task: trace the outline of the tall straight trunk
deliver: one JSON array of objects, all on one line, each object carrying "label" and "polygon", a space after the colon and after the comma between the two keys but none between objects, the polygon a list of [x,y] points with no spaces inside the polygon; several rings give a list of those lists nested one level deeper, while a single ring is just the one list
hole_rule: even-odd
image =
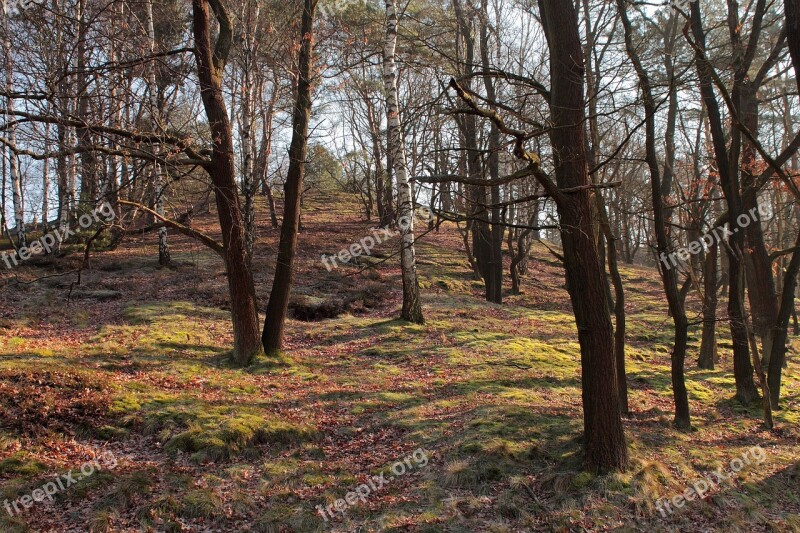
[{"label": "tall straight trunk", "polygon": [[[233,361],[240,365],[248,365],[261,351],[257,307],[252,273],[248,266],[244,231],[236,180],[232,128],[226,108],[221,78],[230,49],[233,34],[230,20],[220,0],[193,0],[193,30],[195,42],[195,54],[202,100],[208,120],[213,146],[211,161],[207,168],[213,184],[223,240],[230,298],[234,338]],[[211,36],[211,8],[220,26],[216,44],[212,47]]]},{"label": "tall straight trunk", "polygon": [[[503,262],[502,248],[504,229],[500,219],[500,209],[495,207],[490,211],[491,223],[488,233],[490,239],[488,256],[489,260],[486,266],[486,299],[491,302],[502,304],[502,296]],[[490,179],[495,182],[500,176],[500,149],[501,133],[496,123],[491,123],[488,139],[488,167]],[[489,45],[488,0],[481,0],[480,48],[481,62],[484,71],[489,72],[491,68],[489,57]],[[493,109],[497,108],[492,104],[497,98],[493,77],[484,75],[483,80],[488,100]],[[491,186],[491,203],[495,205],[500,203],[499,192],[499,185]]]},{"label": "tall straight trunk", "polygon": [[[794,308],[798,274],[800,270],[800,251],[795,250],[785,270],[778,314],[773,330],[773,336],[772,352],[769,358],[768,367],[768,381],[770,393],[770,402],[773,408],[778,409],[780,397],[781,376],[786,357],[786,344],[788,336],[788,324],[790,316],[794,316],[794,333],[798,334],[798,321]],[[784,9],[786,21],[787,41],[798,90],[800,91],[800,0],[784,0]],[[795,247],[800,247],[800,208],[795,207],[796,218],[798,223],[799,232],[795,243]]]},{"label": "tall straight trunk", "polygon": [[[691,28],[697,47],[695,60],[700,82],[700,90],[707,112],[715,159],[723,192],[727,202],[727,221],[731,231],[737,227],[737,218],[743,213],[738,174],[738,158],[730,158],[726,142],[719,106],[712,83],[712,67],[702,54],[706,48],[705,31],[703,27],[699,3],[694,1],[691,5]],[[726,246],[727,268],[729,292],[727,308],[733,345],[734,373],[736,384],[736,397],[742,404],[747,405],[759,396],[754,380],[752,366],[749,356],[749,342],[745,322],[741,312],[743,298],[741,278],[743,265],[737,256],[737,249],[740,253],[744,248],[744,232],[735,232]]]},{"label": "tall straight trunk", "polygon": [[[9,151],[9,173],[11,178],[13,211],[18,244],[19,248],[27,247],[27,240],[25,228],[25,215],[21,173],[19,167],[19,159],[16,151],[16,127],[12,124],[8,131],[8,142],[13,147]],[[6,107],[12,116],[14,112],[14,101],[10,96],[13,91],[13,74],[14,68],[10,41],[9,18],[5,16],[5,36],[3,47],[5,61],[4,65],[6,80],[6,90],[8,94],[6,101]]]},{"label": "tall straight trunk", "polygon": [[[48,158],[43,162],[42,169],[42,233],[49,233],[49,205],[50,199],[49,195],[50,189],[50,159]],[[49,126],[45,126],[45,143],[44,147],[46,151],[50,151],[51,147],[49,132]]]},{"label": "tall straight trunk", "polygon": [[[71,214],[69,167],[69,158],[65,155],[59,155],[56,163],[58,203],[57,224],[58,231],[62,234]],[[69,131],[67,126],[59,124],[56,127],[57,144],[59,152],[63,153],[68,149],[69,135]],[[62,80],[58,85],[59,99],[62,108],[62,112],[68,111],[68,99],[66,96],[66,80]],[[61,242],[59,239],[55,250],[60,251]]]},{"label": "tall straight trunk", "polygon": [[366,110],[366,115],[370,136],[372,156],[376,167],[375,174],[375,186],[377,201],[378,216],[380,220],[380,226],[386,228],[390,227],[394,218],[394,212],[392,204],[392,193],[391,182],[387,180],[387,173],[384,167],[380,132],[373,104],[368,94],[364,94],[363,98]]},{"label": "tall straight trunk", "polygon": [[[493,239],[490,224],[490,216],[485,205],[489,204],[486,187],[479,185],[466,185],[467,193],[467,212],[470,219],[468,227],[471,231],[472,241],[471,248],[479,277],[484,281],[487,299],[496,291],[493,286],[495,278],[492,272],[492,245]],[[470,179],[485,179],[484,172],[483,154],[479,145],[479,134],[476,116],[466,115],[461,118],[460,125],[462,146],[466,153],[466,167]],[[454,8],[464,46],[463,59],[464,71],[462,75],[464,85],[467,91],[472,92],[472,78],[475,71],[475,41],[470,21],[470,16],[465,10],[461,0],[453,0]]]},{"label": "tall straight trunk", "polygon": [[709,248],[705,257],[703,291],[703,323],[701,344],[698,365],[700,369],[713,370],[718,357],[717,352],[716,327],[716,317],[718,302],[717,294],[718,278],[718,243],[713,243]]},{"label": "tall straight trunk", "polygon": [[379,142],[379,136],[376,129],[372,135],[372,144],[373,158],[375,162],[375,188],[377,213],[380,227],[390,227],[392,218],[391,206],[387,199],[386,189],[387,185],[382,155]]},{"label": "tall straight trunk", "polygon": [[285,185],[284,211],[277,257],[275,275],[267,308],[262,338],[265,351],[269,354],[276,354],[282,349],[285,323],[293,279],[293,267],[300,224],[302,185],[305,172],[312,100],[313,32],[314,14],[318,0],[304,0],[300,37],[301,41],[298,62],[297,90],[293,118],[293,133],[289,153],[290,162]]},{"label": "tall straight trunk", "polygon": [[403,303],[401,318],[414,323],[424,323],[416,264],[414,234],[414,197],[413,186],[408,177],[406,154],[399,114],[396,57],[398,18],[395,0],[386,0],[386,9],[387,21],[384,51],[384,78],[388,132],[389,141],[388,145],[397,182],[398,200],[398,222],[401,238],[401,264],[403,288]]},{"label": "tall straight trunk", "polygon": [[[77,77],[76,84],[78,92],[77,99],[79,118],[87,123],[91,123],[89,87],[91,83],[87,68],[90,52],[87,46],[88,33],[90,24],[88,12],[89,0],[78,0],[78,7],[78,34],[76,47],[77,69]],[[80,161],[80,210],[85,211],[92,210],[97,199],[97,175],[98,163],[96,153],[92,150],[93,138],[91,130],[87,127],[79,127],[76,132],[78,137],[78,144],[82,150],[79,157]]]},{"label": "tall straight trunk", "polygon": [[[617,240],[610,222],[605,200],[601,193],[594,194],[600,232],[598,242],[603,263],[607,261],[609,276],[614,289],[614,296],[611,295],[611,288],[606,277],[606,290],[609,303],[613,303],[612,310],[615,318],[614,327],[614,346],[621,413],[625,415],[629,414],[629,407],[625,352],[626,330],[625,297],[624,288],[618,265]],[[584,29],[587,35],[584,53],[586,68],[586,84],[589,91],[587,95],[589,113],[588,122],[589,133],[586,138],[587,146],[587,161],[593,169],[597,163],[597,155],[600,145],[600,138],[597,108],[597,99],[599,76],[597,72],[599,66],[593,63],[593,54],[595,43],[595,36],[591,26],[589,0],[582,0]]]},{"label": "tall straight trunk", "polygon": [[[656,148],[656,126],[655,121],[656,107],[649,75],[642,64],[633,42],[633,32],[624,0],[617,0],[617,6],[624,29],[627,55],[633,64],[637,74],[642,95],[645,116],[646,144],[646,160],[649,172],[654,219],[653,224],[656,237],[657,253],[662,260],[658,263],[670,314],[674,323],[674,340],[671,361],[671,377],[675,407],[674,425],[681,430],[688,430],[691,426],[690,414],[684,367],[688,338],[688,321],[685,311],[684,302],[678,290],[677,270],[667,261],[663,261],[670,253],[670,242],[667,226],[671,218],[671,213],[665,206],[665,199],[669,191],[667,187],[668,178],[662,179]],[[665,167],[665,174],[671,175],[669,159]],[[675,14],[671,19],[671,24],[675,25]],[[671,111],[675,112],[676,102]],[[674,115],[670,113],[670,123]]]},{"label": "tall straight trunk", "polygon": [[[581,346],[582,388],[587,468],[594,471],[622,470],[628,466],[628,456],[620,410],[611,321],[604,285],[604,269],[599,260],[590,191],[584,188],[579,192],[557,195],[557,204],[562,230],[565,269]],[[551,93],[550,107],[552,128],[550,133],[558,189],[590,186],[585,150],[584,131],[585,116],[583,55],[574,4],[569,0],[539,0],[542,22],[550,53]]]},{"label": "tall straight trunk", "polygon": [[[147,72],[150,98],[149,102],[152,127],[155,132],[159,131],[161,119],[156,68],[156,62],[153,60],[149,62]],[[165,213],[164,204],[164,196],[166,192],[164,184],[164,176],[160,164],[154,161],[151,167],[154,199],[153,203],[155,212],[163,217]],[[145,5],[145,19],[148,35],[150,54],[154,55],[156,51],[156,43],[153,8],[154,0],[146,0]],[[159,265],[168,266],[171,262],[171,258],[168,241],[168,232],[167,227],[162,225],[158,231]]]},{"label": "tall straight trunk", "polygon": [[256,52],[255,35],[260,9],[258,4],[248,0],[245,7],[243,45],[242,53],[243,57],[241,93],[241,106],[240,129],[242,156],[242,190],[244,197],[244,221],[248,258],[252,258],[256,235],[255,210],[255,196],[257,192],[259,183],[254,166],[254,148],[255,144],[252,140],[252,134],[255,127],[253,83],[254,56]]},{"label": "tall straight trunk", "polygon": [[269,159],[272,151],[273,123],[278,93],[278,81],[276,77],[270,99],[266,106],[262,105],[261,111],[262,127],[262,141],[259,150],[255,172],[257,177],[257,181],[261,183],[263,192],[267,197],[269,207],[271,224],[274,229],[279,227],[276,210],[274,196],[268,178]]},{"label": "tall straight trunk", "polygon": [[[108,165],[106,179],[106,190],[102,198],[111,204],[114,208],[118,210],[121,168],[124,164],[124,156],[110,155],[108,159]],[[115,74],[113,80],[114,85],[111,89],[111,126],[119,128],[123,127],[123,116],[124,98],[120,97],[120,93],[124,93],[125,74],[120,72]],[[119,31],[124,25],[126,4],[125,0],[115,0],[112,8],[116,22],[112,31]],[[112,42],[109,54],[114,62],[120,58],[120,44],[116,40]],[[122,231],[116,228],[112,230],[115,245],[122,237]],[[119,140],[110,140],[110,146],[115,149],[120,149]],[[127,188],[127,183],[122,181],[123,186]]]}]

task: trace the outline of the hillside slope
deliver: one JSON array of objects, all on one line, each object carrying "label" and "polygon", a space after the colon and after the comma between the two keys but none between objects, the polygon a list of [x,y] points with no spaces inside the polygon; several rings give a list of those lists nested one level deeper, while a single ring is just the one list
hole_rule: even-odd
[{"label": "hillside slope", "polygon": [[[692,328],[687,376],[695,432],[684,434],[671,429],[672,397],[668,382],[671,324],[654,270],[625,266],[629,322],[628,369],[632,414],[625,422],[634,466],[625,474],[594,476],[580,471],[582,413],[577,336],[561,269],[544,247],[536,247],[522,296],[509,296],[502,307],[482,301],[482,285],[472,280],[455,226],[421,236],[418,249],[426,325],[410,325],[397,320],[400,299],[395,237],[377,248],[374,257],[328,271],[320,259],[372,234],[371,225],[361,220],[352,198],[311,198],[305,208],[295,298],[297,316],[343,313],[331,319],[289,322],[285,356],[242,371],[228,366],[225,351],[231,343],[223,266],[216,255],[183,237],[170,235],[174,269],[158,269],[155,234],[131,238],[115,251],[96,255],[77,288],[74,274],[27,281],[72,269],[77,258],[4,272],[0,326],[0,499],[12,502],[64,473],[78,470],[100,451],[106,453],[98,471],[24,511],[0,517],[1,531],[446,531],[800,531],[800,373],[795,355],[785,373],[786,407],[776,415],[776,432],[763,431],[758,405],[746,410],[734,402],[730,345],[723,326],[718,371],[700,371],[693,367],[699,345],[699,327]],[[254,262],[259,299],[264,307],[278,232],[263,225]],[[661,512],[655,501],[678,496],[714,471],[732,475],[717,486],[710,486],[706,499]],[[361,485],[370,489],[341,514],[334,503]],[[201,229],[213,234],[214,216],[195,221]],[[366,480],[382,472],[388,482],[381,487]]]}]

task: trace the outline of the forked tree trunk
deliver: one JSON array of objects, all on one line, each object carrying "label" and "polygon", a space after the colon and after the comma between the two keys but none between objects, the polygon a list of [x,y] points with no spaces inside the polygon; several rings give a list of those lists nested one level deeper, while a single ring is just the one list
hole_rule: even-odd
[{"label": "forked tree trunk", "polygon": [[314,14],[318,0],[304,0],[300,37],[301,41],[298,62],[297,90],[293,118],[293,133],[289,153],[290,162],[285,184],[284,210],[274,278],[266,313],[262,338],[265,351],[270,355],[277,354],[282,348],[286,318],[293,279],[293,267],[300,224],[302,185],[305,172],[310,119],[312,106],[311,84],[313,56],[313,32]]},{"label": "forked tree trunk", "polygon": [[[202,100],[208,120],[213,146],[211,161],[207,168],[213,183],[223,241],[230,299],[234,338],[233,361],[240,365],[247,365],[262,351],[253,278],[247,263],[244,231],[235,173],[232,127],[229,120],[223,93],[221,79],[232,41],[232,29],[230,20],[220,0],[193,0],[193,30],[195,41],[195,54]],[[220,26],[216,46],[212,48],[211,34],[210,6]]]},{"label": "forked tree trunk", "polygon": [[403,306],[400,318],[415,323],[424,323],[416,266],[414,235],[413,185],[409,183],[405,149],[399,115],[396,60],[395,59],[397,40],[398,18],[395,0],[386,0],[387,25],[384,52],[384,81],[387,101],[386,105],[389,137],[389,148],[397,181],[398,197],[398,221],[401,238],[401,264],[403,287]]},{"label": "forked tree trunk", "polygon": [[[557,205],[561,224],[566,274],[581,346],[582,390],[585,435],[586,467],[593,471],[624,470],[628,464],[628,456],[620,409],[611,320],[605,290],[604,269],[600,262],[596,243],[591,196],[587,188],[577,192],[557,195]],[[585,152],[584,129],[585,116],[583,56],[575,7],[571,0],[539,0],[542,23],[550,50],[551,96],[550,106],[552,127],[550,135],[555,161],[555,172],[559,189],[590,186]]]}]

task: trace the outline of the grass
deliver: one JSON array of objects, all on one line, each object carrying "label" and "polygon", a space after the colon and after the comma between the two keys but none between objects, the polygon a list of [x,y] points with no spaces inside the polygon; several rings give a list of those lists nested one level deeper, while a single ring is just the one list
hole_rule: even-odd
[{"label": "grass", "polygon": [[[369,232],[356,213],[342,219],[310,201],[298,273],[299,293],[313,294],[315,282],[324,278],[327,292],[366,302],[331,320],[288,323],[286,350],[280,359],[262,359],[245,371],[230,367],[225,356],[232,340],[219,261],[181,237],[171,236],[174,254],[183,264],[174,270],[155,268],[151,241],[131,241],[121,250],[97,257],[98,269],[85,274],[89,287],[121,291],[123,298],[76,306],[52,305],[59,297],[57,287],[34,284],[22,294],[6,288],[13,309],[0,342],[0,404],[11,422],[0,432],[0,486],[4,497],[19,497],[56,475],[78,469],[98,448],[112,450],[119,463],[18,517],[1,517],[0,530],[185,531],[420,531],[722,530],[723,518],[736,531],[797,531],[800,524],[798,398],[800,383],[796,355],[785,372],[785,408],[776,413],[778,432],[763,431],[758,405],[745,410],[732,401],[733,383],[729,343],[720,342],[721,361],[716,371],[698,371],[687,361],[687,379],[695,431],[687,434],[673,430],[669,372],[671,329],[654,271],[627,265],[623,270],[629,297],[628,373],[632,414],[625,422],[631,457],[630,471],[600,477],[583,472],[579,347],[561,272],[544,249],[536,249],[522,295],[509,297],[503,306],[484,303],[463,257],[454,227],[426,235],[419,245],[426,325],[409,325],[396,319],[399,305],[398,268],[392,260],[359,274],[353,265],[331,275],[318,263],[319,253],[342,248]],[[707,472],[723,466],[757,443],[767,451],[765,463],[747,468],[709,497],[663,519],[655,508],[656,500],[679,494]],[[427,465],[400,476],[328,523],[314,509],[332,503],[420,447],[431,458]],[[265,239],[274,242],[276,231],[263,227]],[[693,328],[690,349],[696,351],[698,331]],[[269,257],[256,257],[255,265],[269,264]],[[64,501],[80,511],[64,512]],[[378,252],[389,254],[392,241]]]}]

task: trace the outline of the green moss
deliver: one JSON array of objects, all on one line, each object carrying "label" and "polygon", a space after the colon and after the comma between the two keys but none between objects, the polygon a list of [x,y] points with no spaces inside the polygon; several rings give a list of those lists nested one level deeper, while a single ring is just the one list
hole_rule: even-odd
[{"label": "green moss", "polygon": [[182,503],[180,515],[187,518],[212,518],[218,515],[222,512],[222,502],[215,492],[210,489],[197,489],[185,493],[182,497]]},{"label": "green moss", "polygon": [[206,412],[202,417],[194,418],[191,427],[175,435],[165,444],[164,449],[169,453],[180,451],[192,454],[193,460],[200,462],[225,460],[249,451],[253,453],[251,448],[264,443],[287,445],[299,443],[316,438],[316,432],[309,426],[249,413],[242,413],[233,408],[224,408]]},{"label": "green moss", "polygon": [[29,453],[22,451],[18,451],[0,462],[0,475],[8,475],[30,477],[35,476],[47,470],[46,465],[32,458]]}]

